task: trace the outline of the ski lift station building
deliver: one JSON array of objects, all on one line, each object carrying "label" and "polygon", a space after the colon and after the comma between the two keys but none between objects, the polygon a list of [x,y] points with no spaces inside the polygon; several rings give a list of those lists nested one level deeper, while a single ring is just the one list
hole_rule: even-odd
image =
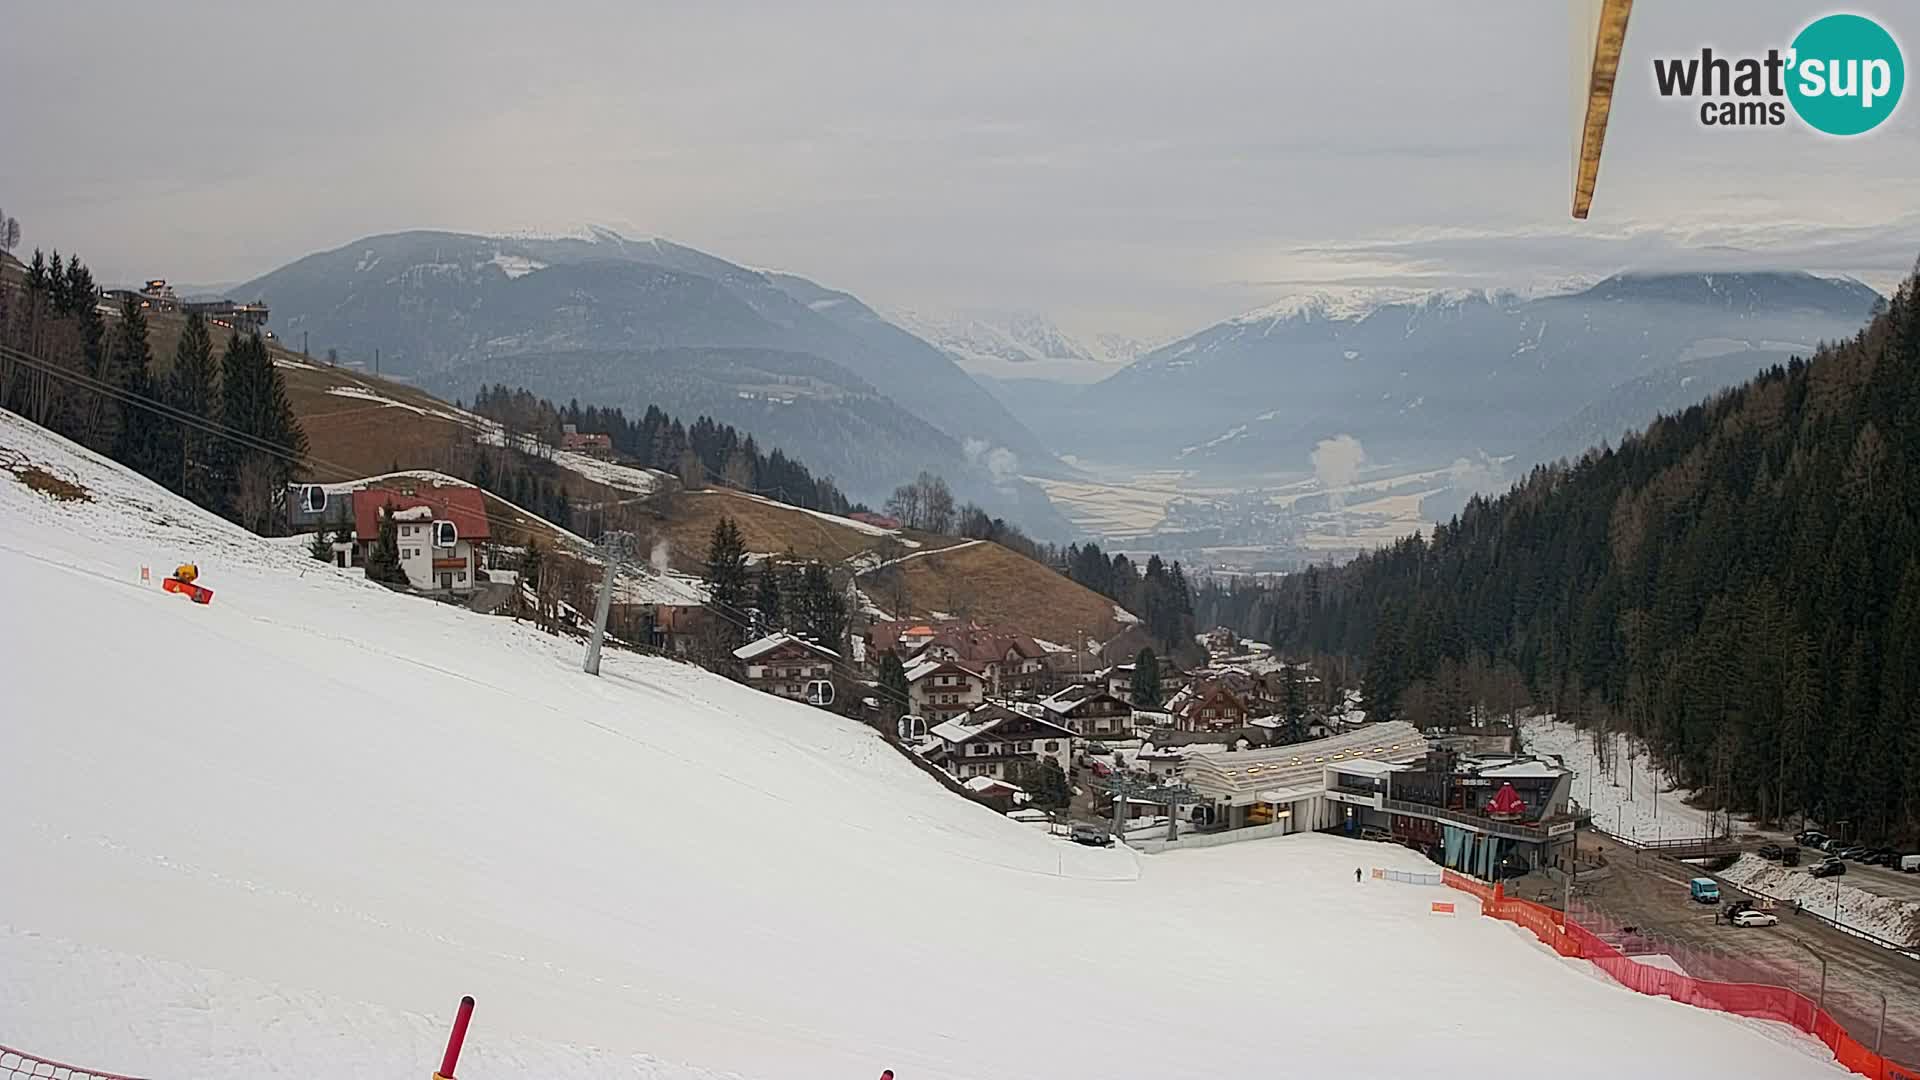
[{"label": "ski lift station building", "polygon": [[1284,746],[1191,756],[1184,764],[1184,779],[1198,796],[1192,815],[1204,827],[1227,830],[1263,826],[1262,835],[1317,831],[1342,826],[1349,818],[1336,786],[1346,768],[1367,775],[1380,768],[1411,764],[1427,755],[1429,743],[1411,723],[1393,721],[1367,725],[1331,737]]}]

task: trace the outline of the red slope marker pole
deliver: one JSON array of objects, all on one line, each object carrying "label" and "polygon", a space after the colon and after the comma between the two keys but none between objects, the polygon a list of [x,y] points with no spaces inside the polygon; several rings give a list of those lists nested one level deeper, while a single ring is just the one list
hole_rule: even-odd
[{"label": "red slope marker pole", "polygon": [[440,1069],[435,1074],[434,1080],[454,1080],[457,1063],[464,1041],[475,1003],[474,997],[464,996],[461,1000],[453,1025]]}]

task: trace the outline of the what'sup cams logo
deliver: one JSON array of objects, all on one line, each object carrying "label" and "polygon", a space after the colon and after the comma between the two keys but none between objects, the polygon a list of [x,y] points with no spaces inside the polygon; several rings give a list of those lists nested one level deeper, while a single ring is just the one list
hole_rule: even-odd
[{"label": "what'sup cams logo", "polygon": [[1769,49],[1764,57],[1725,57],[1706,47],[1695,57],[1654,59],[1655,87],[1664,98],[1700,99],[1698,114],[1701,125],[1712,127],[1782,126],[1787,122],[1788,106],[1807,126],[1829,135],[1848,136],[1865,133],[1881,125],[1895,111],[1904,87],[1904,63],[1897,41],[1876,21],[1856,14],[1832,14],[1804,26],[1786,50]]}]

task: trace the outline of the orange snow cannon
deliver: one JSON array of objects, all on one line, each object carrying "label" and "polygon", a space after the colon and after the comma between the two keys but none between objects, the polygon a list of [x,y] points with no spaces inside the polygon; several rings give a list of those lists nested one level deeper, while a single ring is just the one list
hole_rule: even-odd
[{"label": "orange snow cannon", "polygon": [[213,590],[197,584],[198,570],[196,564],[188,563],[177,567],[173,574],[162,580],[163,591],[184,595],[197,604],[209,604],[213,597]]}]

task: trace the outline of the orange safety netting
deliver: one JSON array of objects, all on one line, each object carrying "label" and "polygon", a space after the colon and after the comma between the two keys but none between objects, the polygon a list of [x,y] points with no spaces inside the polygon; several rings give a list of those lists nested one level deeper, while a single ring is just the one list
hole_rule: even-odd
[{"label": "orange safety netting", "polygon": [[1810,1034],[1832,1049],[1838,1062],[1858,1074],[1880,1080],[1920,1080],[1920,1069],[1888,1061],[1852,1037],[1831,1015],[1801,993],[1784,987],[1708,980],[1638,963],[1613,945],[1553,909],[1521,899],[1506,897],[1501,888],[1445,869],[1443,883],[1480,898],[1484,915],[1521,925],[1561,955],[1590,961],[1620,984],[1641,993],[1665,997],[1702,1008],[1786,1023]]}]

